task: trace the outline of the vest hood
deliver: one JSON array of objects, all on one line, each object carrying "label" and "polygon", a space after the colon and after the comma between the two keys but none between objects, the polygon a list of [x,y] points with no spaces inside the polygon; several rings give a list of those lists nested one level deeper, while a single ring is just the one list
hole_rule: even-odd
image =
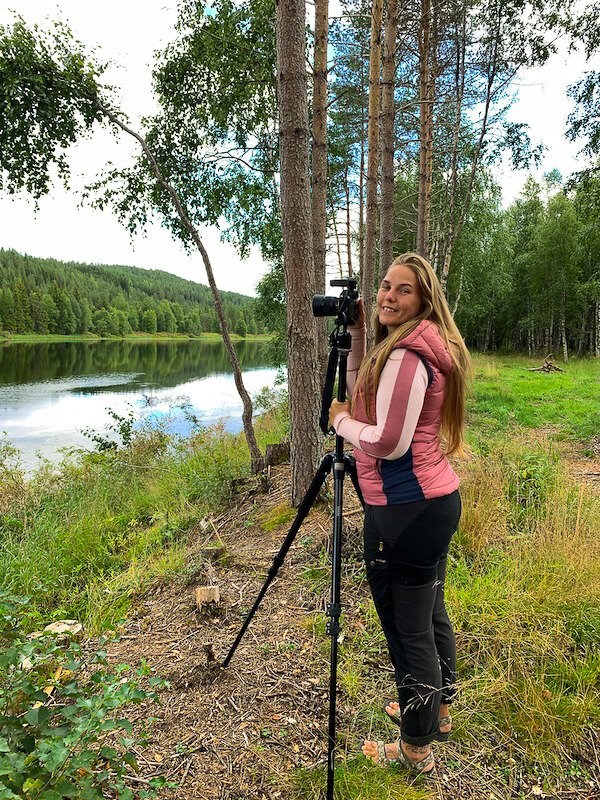
[{"label": "vest hood", "polygon": [[394,349],[399,348],[405,348],[414,351],[425,358],[428,363],[436,368],[446,376],[454,367],[454,363],[436,324],[429,320],[422,320],[418,325],[415,330],[396,344]]}]

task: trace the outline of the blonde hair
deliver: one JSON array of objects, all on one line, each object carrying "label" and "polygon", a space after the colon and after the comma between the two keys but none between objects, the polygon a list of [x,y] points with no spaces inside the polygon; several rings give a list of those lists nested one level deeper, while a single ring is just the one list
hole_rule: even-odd
[{"label": "blonde hair", "polygon": [[453,319],[439,281],[428,261],[417,253],[409,252],[396,258],[389,268],[401,265],[409,267],[415,275],[422,306],[416,317],[402,324],[388,335],[387,328],[379,323],[377,308],[374,315],[375,344],[364,358],[358,373],[354,398],[362,396],[368,420],[372,422],[372,398],[376,395],[382,370],[391,352],[399,342],[413,332],[424,319],[435,323],[454,363],[454,369],[447,375],[445,395],[442,408],[440,432],[446,442],[446,452],[460,454],[464,453],[465,443],[464,437],[466,392],[472,373],[470,356],[463,339]]}]

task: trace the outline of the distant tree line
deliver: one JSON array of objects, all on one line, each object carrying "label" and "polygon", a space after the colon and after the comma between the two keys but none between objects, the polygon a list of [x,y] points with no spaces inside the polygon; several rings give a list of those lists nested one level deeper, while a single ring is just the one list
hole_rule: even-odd
[{"label": "distant tree line", "polygon": [[559,172],[552,171],[541,184],[529,177],[521,194],[507,209],[500,209],[500,189],[490,178],[475,193],[469,217],[457,242],[455,250],[455,272],[449,276],[448,295],[458,323],[470,346],[483,351],[494,349],[525,351],[529,354],[560,354],[566,362],[572,354],[600,356],[600,235],[597,222],[600,216],[600,176],[584,175],[563,187]]},{"label": "distant tree line", "polygon": [[[52,259],[35,258],[9,250],[0,250],[0,330],[13,333],[60,334],[96,334],[100,336],[124,336],[134,332],[199,334],[205,332],[219,332],[218,322],[209,288],[163,271],[138,269],[131,267],[67,263]],[[265,332],[265,328],[255,319],[253,299],[236,293],[222,292],[224,307],[230,329],[241,336]]]}]

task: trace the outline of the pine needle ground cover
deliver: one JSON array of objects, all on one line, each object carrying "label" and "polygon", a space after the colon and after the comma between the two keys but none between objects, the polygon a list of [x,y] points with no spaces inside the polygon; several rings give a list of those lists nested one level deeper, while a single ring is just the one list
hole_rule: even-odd
[{"label": "pine needle ground cover", "polygon": [[[112,657],[134,661],[137,654],[173,684],[162,697],[164,717],[154,744],[162,759],[174,758],[184,733],[177,727],[187,706],[194,707],[184,735],[195,729],[205,751],[195,746],[175,780],[180,780],[179,798],[216,797],[228,773],[217,758],[233,736],[231,756],[242,771],[244,789],[230,797],[259,797],[269,787],[283,798],[318,798],[325,782],[326,708],[320,685],[326,685],[329,647],[322,610],[328,596],[330,518],[326,506],[307,519],[291,558],[290,571],[271,590],[272,616],[258,620],[245,657],[221,683],[206,683],[207,666],[197,655],[208,640],[220,655],[231,639],[289,525],[285,485],[264,495],[248,479],[249,460],[242,440],[212,431],[176,449],[158,432],[141,435],[116,454],[94,454],[56,474],[44,468],[27,483],[4,445],[0,494],[1,580],[15,594],[30,594],[30,626],[64,617],[79,617],[92,631],[127,616],[125,649]],[[337,792],[340,798],[419,800],[425,798],[594,797],[599,777],[600,653],[600,501],[597,486],[573,479],[570,459],[574,455],[598,473],[593,420],[598,418],[598,366],[591,360],[568,364],[566,374],[540,375],[525,370],[537,362],[519,358],[476,357],[476,385],[469,412],[472,458],[455,464],[462,478],[464,516],[453,542],[447,589],[448,605],[458,636],[460,687],[452,742],[435,746],[439,777],[433,785],[416,783],[399,767],[384,769],[370,765],[358,754],[362,737],[393,739],[398,730],[383,718],[381,702],[393,695],[393,676],[360,561],[360,514],[349,497],[343,580],[344,630],[340,653]],[[208,570],[197,543],[211,537],[221,556],[212,570],[229,599],[216,618],[194,616],[185,588]],[[174,604],[162,650],[148,633],[169,604],[167,594]],[[285,416],[274,413],[262,423],[263,444],[285,434]],[[296,695],[305,677],[316,693],[313,705]],[[274,688],[266,698],[258,690],[272,684]]]}]

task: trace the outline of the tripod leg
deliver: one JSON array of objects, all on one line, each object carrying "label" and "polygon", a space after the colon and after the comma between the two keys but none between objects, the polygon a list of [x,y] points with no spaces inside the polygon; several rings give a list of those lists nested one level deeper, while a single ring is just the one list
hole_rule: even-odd
[{"label": "tripod leg", "polygon": [[223,662],[223,668],[228,666],[235,652],[263,598],[270,584],[277,574],[288,552],[303,521],[312,507],[327,476],[331,470],[334,459],[333,453],[328,453],[323,459],[304,497],[299,505],[296,517],[278,553],[275,557],[269,570],[266,581],[261,589],[253,606],[246,618],[227,656]]},{"label": "tripod leg", "polygon": [[356,466],[356,462],[353,456],[346,455],[345,458],[348,472],[350,476],[355,490],[360,502],[364,509],[365,504],[361,489],[358,480],[357,470]]}]

